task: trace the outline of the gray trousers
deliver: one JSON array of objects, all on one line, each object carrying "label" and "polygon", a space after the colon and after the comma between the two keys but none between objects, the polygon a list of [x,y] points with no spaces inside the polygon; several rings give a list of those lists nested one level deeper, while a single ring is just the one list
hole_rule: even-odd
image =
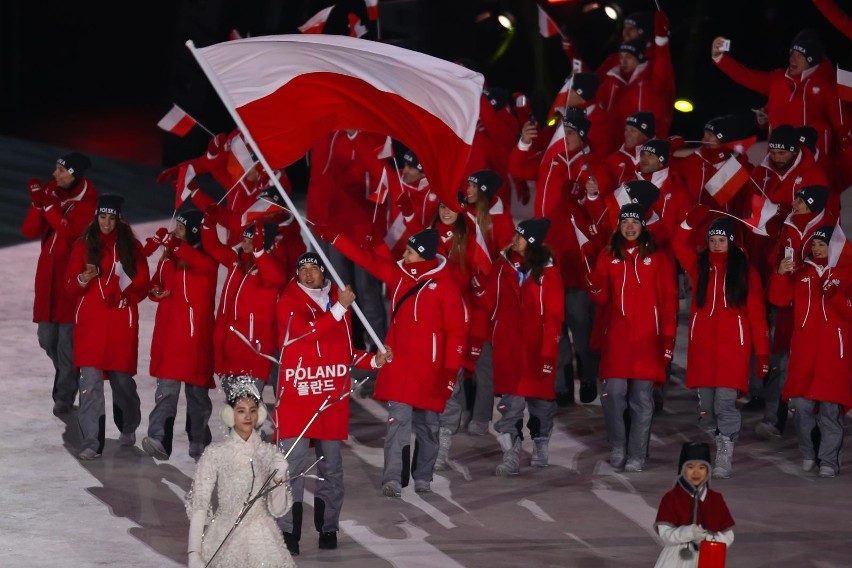
[{"label": "gray trousers", "polygon": [[554,418],[557,406],[555,400],[547,400],[535,398],[527,398],[515,395],[503,395],[497,403],[497,408],[502,417],[495,422],[494,427],[498,433],[508,433],[521,438],[522,431],[524,407],[528,405],[529,419],[526,425],[533,440],[541,438],[548,439],[552,431]]},{"label": "gray trousers", "polygon": [[741,428],[742,422],[741,412],[736,407],[736,401],[738,397],[738,389],[706,387],[698,387],[698,409],[699,413],[698,422],[699,427],[714,436],[716,432],[733,440],[737,438]]},{"label": "gray trousers", "polygon": [[[346,257],[330,244],[319,239],[320,246],[344,284],[351,285],[357,296],[357,303],[369,324],[380,338],[384,337],[387,329],[388,318],[382,281],[378,279]],[[375,346],[373,341],[365,331],[364,339],[367,350]]]},{"label": "gray trousers", "polygon": [[[341,452],[341,440],[310,440],[302,437],[293,449],[288,458],[290,482],[294,503],[303,501],[305,480],[303,476],[298,477],[308,466],[309,447],[312,441],[316,459],[322,458],[311,472],[324,479],[316,481],[314,507],[315,527],[318,532],[330,532],[339,530],[339,520],[344,498],[343,467]],[[286,515],[277,519],[278,526],[283,532],[301,534],[301,527],[294,527],[292,508]],[[296,439],[296,437],[279,440],[279,450],[282,454],[289,451]]]},{"label": "gray trousers", "polygon": [[[653,395],[654,382],[649,380],[611,378],[602,380],[602,391],[601,400],[608,433],[608,440],[612,447],[627,448],[627,457],[644,461],[647,454],[654,406]],[[630,423],[629,440],[623,415],[629,406]]]},{"label": "gray trousers", "polygon": [[[600,355],[590,349],[590,339],[594,322],[595,306],[585,290],[569,288],[565,292],[565,317],[563,327],[563,334],[559,344],[559,359],[557,367],[560,370],[567,365],[572,365],[573,357],[577,358],[578,376],[583,381],[596,380],[600,362]],[[574,392],[566,383],[566,374],[562,372],[555,372],[556,392]]]},{"label": "gray trousers", "polygon": [[108,376],[113,398],[113,412],[115,424],[121,433],[129,434],[135,432],[141,422],[141,408],[135,380],[130,374],[116,371],[102,371],[93,367],[82,367],[80,381],[80,406],[77,415],[83,440],[79,450],[93,449],[99,453],[103,450],[105,438],[105,415],[104,372]]},{"label": "gray trousers", "polygon": [[[384,462],[382,483],[393,481],[403,484],[407,483],[406,465],[410,464],[411,477],[418,481],[432,481],[434,465],[438,455],[439,416],[437,412],[414,408],[406,404],[395,402],[387,402],[388,416],[384,453]],[[412,422],[415,436],[415,449],[413,459],[409,457]]]},{"label": "gray trousers", "polygon": [[446,429],[450,430],[452,434],[456,434],[460,426],[462,412],[466,404],[466,398],[463,386],[463,380],[459,375],[453,393],[447,403],[444,412],[440,414],[439,419],[440,428]]},{"label": "gray trousers", "polygon": [[[831,466],[837,473],[840,468],[840,453],[842,449],[844,435],[843,422],[844,417],[838,404],[799,398],[790,399],[790,405],[794,412],[794,419],[799,446],[803,459],[814,459],[818,457],[820,461],[820,466]],[[815,456],[815,450],[811,434],[815,426],[820,429],[819,455]]]},{"label": "gray trousers", "polygon": [[173,427],[176,416],[181,386],[184,385],[186,401],[186,431],[190,442],[198,442],[206,445],[210,443],[210,436],[208,425],[212,410],[212,404],[209,393],[209,389],[172,379],[158,378],[155,394],[155,405],[149,416],[148,436],[162,442],[167,452],[171,454],[173,435]]},{"label": "gray trousers", "polygon": [[73,405],[77,396],[79,385],[79,371],[73,364],[73,324],[69,324],[46,322],[37,322],[37,336],[40,347],[45,351],[52,362],[55,370],[53,389],[52,395],[54,402]]},{"label": "gray trousers", "polygon": [[492,350],[492,345],[489,341],[483,344],[481,356],[477,360],[474,365],[475,396],[472,414],[472,421],[487,423],[492,420],[494,407],[493,373]]}]

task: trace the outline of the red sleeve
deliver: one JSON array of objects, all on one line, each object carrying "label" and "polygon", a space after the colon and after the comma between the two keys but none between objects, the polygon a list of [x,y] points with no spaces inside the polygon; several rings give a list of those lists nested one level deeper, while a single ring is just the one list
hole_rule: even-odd
[{"label": "red sleeve", "polygon": [[81,240],[74,245],[66,270],[66,290],[72,298],[77,298],[82,295],[86,289],[91,283],[81,286],[77,278],[80,274],[84,272],[87,261],[87,252],[85,242]]},{"label": "red sleeve", "polygon": [[345,235],[341,234],[334,241],[333,246],[342,254],[360,266],[390,287],[394,286],[399,279],[399,270],[395,262],[376,254],[372,251],[361,248]]},{"label": "red sleeve", "polygon": [[215,277],[218,275],[218,265],[216,261],[208,255],[192,246],[187,243],[182,243],[174,252],[176,257],[186,263],[187,267],[193,272],[201,275]]},{"label": "red sleeve", "polygon": [[521,150],[516,144],[509,155],[508,172],[511,176],[520,180],[527,180],[534,181],[537,179],[539,163],[542,156],[539,153],[534,151],[532,147],[526,150]]},{"label": "red sleeve", "polygon": [[769,286],[768,299],[771,304],[778,307],[785,307],[790,305],[793,300],[793,273],[784,275],[778,274],[776,270],[773,270],[769,282]]},{"label": "red sleeve", "polygon": [[546,268],[542,282],[544,297],[543,331],[540,355],[543,358],[550,358],[557,359],[559,354],[559,343],[562,332],[562,326],[564,318],[564,305],[565,291],[559,271],[556,267]]},{"label": "red sleeve", "polygon": [[754,91],[768,96],[771,84],[775,77],[776,71],[765,72],[753,70],[746,67],[732,58],[729,54],[723,53],[721,57],[718,61],[714,61],[717,67],[734,81],[747,88]]},{"label": "red sleeve", "polygon": [[33,240],[41,238],[45,226],[45,222],[42,209],[30,205],[27,213],[21,227],[21,232],[24,237]]},{"label": "red sleeve", "polygon": [[206,218],[201,228],[202,244],[205,251],[217,262],[222,265],[227,266],[231,265],[237,258],[237,253],[231,248],[220,242],[215,226],[209,226]]},{"label": "red sleeve", "polygon": [[610,299],[610,284],[608,276],[608,267],[612,256],[603,250],[599,255],[594,270],[587,276],[587,290],[592,300],[597,304],[602,306],[607,304]]},{"label": "red sleeve", "polygon": [[259,256],[255,256],[255,262],[258,269],[258,274],[260,278],[261,285],[265,287],[278,288],[283,287],[287,282],[288,278],[284,271],[273,255],[264,251]]},{"label": "red sleeve", "polygon": [[761,280],[757,272],[753,267],[749,266],[747,307],[753,345],[753,350],[756,355],[764,355],[768,356],[770,352],[768,325],[765,306],[766,304]]},{"label": "red sleeve", "polygon": [[441,313],[442,323],[442,329],[445,335],[445,347],[443,367],[447,369],[461,369],[466,361],[468,334],[470,330],[469,316],[460,291],[451,276],[447,276],[441,279],[439,285],[446,288],[445,292],[442,297]]},{"label": "red sleeve", "polygon": [[142,251],[142,246],[140,242],[136,240],[134,253],[136,268],[136,273],[131,283],[122,293],[131,303],[137,304],[147,297],[150,286],[150,275],[146,258]]},{"label": "red sleeve", "polygon": [[813,0],[815,7],[823,14],[825,18],[850,39],[852,39],[852,18],[844,12],[831,0]]},{"label": "red sleeve", "polygon": [[685,272],[687,272],[694,283],[698,282],[697,265],[697,254],[690,244],[692,237],[692,228],[687,229],[681,223],[677,229],[671,244],[675,257]]},{"label": "red sleeve", "polygon": [[669,253],[659,251],[654,254],[659,262],[659,272],[657,276],[658,296],[657,300],[660,306],[660,334],[664,337],[676,337],[677,328],[678,294],[676,283],[676,274],[673,261]]}]

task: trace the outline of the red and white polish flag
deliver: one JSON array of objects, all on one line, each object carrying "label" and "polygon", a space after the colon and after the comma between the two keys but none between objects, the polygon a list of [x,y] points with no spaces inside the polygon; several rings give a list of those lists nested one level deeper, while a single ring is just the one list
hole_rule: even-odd
[{"label": "red and white polish flag", "polygon": [[284,208],[280,205],[266,199],[259,197],[255,202],[244,211],[241,217],[241,226],[245,227],[259,219],[264,217],[271,213],[276,213],[282,211]]},{"label": "red and white polish flag", "polygon": [[753,195],[751,199],[751,212],[750,216],[742,221],[755,233],[762,236],[768,236],[766,229],[766,225],[777,213],[779,206],[762,195]]},{"label": "red and white polish flag", "polygon": [[176,183],[176,196],[175,209],[178,209],[186,200],[191,198],[195,188],[189,186],[196,174],[194,167],[190,164],[185,163],[179,167]]},{"label": "red and white polish flag", "polygon": [[368,18],[372,21],[377,21],[379,16],[378,4],[378,0],[365,0]]},{"label": "red and white polish flag", "polygon": [[235,112],[256,146],[272,168],[283,168],[300,159],[317,137],[332,131],[354,129],[384,134],[402,143],[417,155],[432,186],[444,203],[456,203],[456,189],[463,178],[477,122],[483,81],[482,75],[459,65],[424,54],[387,44],[337,35],[300,35],[260,36],[192,50],[228,108]]},{"label": "red and white polish flag", "polygon": [[749,181],[749,173],[735,157],[731,156],[705,184],[705,188],[720,206],[726,203],[737,194],[742,187]]},{"label": "red and white polish flag", "polygon": [[839,220],[832,233],[828,247],[828,266],[832,268],[852,266],[852,244],[848,241],[844,232],[841,227]]},{"label": "red and white polish flag", "polygon": [[547,38],[553,37],[557,35],[561,35],[561,32],[556,24],[540,6],[538,6],[538,25],[540,34],[544,37]]},{"label": "red and white polish flag", "polygon": [[332,10],[334,9],[335,5],[332,5],[323,9],[313,16],[298,28],[303,34],[322,34],[326,22]]},{"label": "red and white polish flag", "polygon": [[180,137],[185,136],[198,122],[174,103],[172,108],[156,125],[163,130],[174,134]]},{"label": "red and white polish flag", "polygon": [[845,101],[852,102],[852,71],[843,70],[838,67],[837,70],[837,92],[840,99]]}]

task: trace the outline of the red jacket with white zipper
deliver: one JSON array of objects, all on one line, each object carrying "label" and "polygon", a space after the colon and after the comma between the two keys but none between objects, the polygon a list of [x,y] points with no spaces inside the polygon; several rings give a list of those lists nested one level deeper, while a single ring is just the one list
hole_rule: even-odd
[{"label": "red jacket with white zipper", "polygon": [[643,259],[637,256],[636,251],[626,252],[627,260],[617,259],[608,248],[600,253],[595,269],[589,277],[589,293],[595,303],[604,306],[600,372],[601,379],[614,378],[643,379],[663,383],[666,379],[663,351],[669,345],[673,346],[676,334],[678,302],[674,263],[669,254],[658,250]]},{"label": "red jacket with white zipper", "polygon": [[541,372],[541,359],[550,359],[554,364],[558,356],[558,348],[564,316],[564,289],[558,269],[551,263],[544,269],[541,283],[536,283],[530,275],[526,277],[523,284],[519,284],[519,271],[504,254],[500,254],[495,261],[492,272],[484,291],[477,299],[478,308],[488,314],[492,329],[494,393],[515,395],[550,400],[555,399],[555,384],[552,374],[546,375]]},{"label": "red jacket with white zipper", "polygon": [[[445,371],[458,370],[463,366],[466,354],[469,325],[468,308],[443,255],[437,255],[438,266],[421,274],[411,274],[402,260],[394,262],[361,248],[344,235],[339,235],[334,242],[335,248],[386,284],[390,295],[392,316],[385,342],[394,352],[393,362],[382,367],[378,374],[374,395],[377,400],[400,402],[420,409],[442,412],[454,388],[454,381],[446,381]],[[401,302],[403,296],[420,283],[428,281],[418,291]]]},{"label": "red jacket with white zipper", "polygon": [[[794,322],[787,376],[782,395],[784,400],[797,397],[840,404],[847,409],[852,408],[852,366],[850,362],[850,334],[852,330],[852,271],[849,267],[826,269],[817,265],[809,257],[800,268],[790,274],[780,275],[776,272],[771,276],[768,296],[771,303],[780,307],[792,304],[794,315]],[[836,280],[837,291],[827,297],[823,287],[826,282]]]},{"label": "red jacket with white zipper", "polygon": [[[215,374],[245,374],[264,381],[268,381],[273,363],[259,353],[274,356],[278,351],[275,324],[275,307],[279,292],[288,280],[273,252],[264,252],[257,256],[240,252],[224,245],[219,241],[214,228],[210,227],[206,217],[202,227],[202,241],[204,249],[220,264],[228,269],[216,311],[214,335]],[[232,331],[231,327],[243,334],[252,344],[251,348]]]},{"label": "red jacket with white zipper", "polygon": [[[277,439],[284,439],[298,436],[329,396],[329,406],[319,414],[305,433],[306,438],[328,440],[344,440],[348,438],[349,415],[349,401],[340,398],[351,389],[350,367],[356,354],[352,346],[351,317],[347,309],[338,321],[332,312],[332,307],[337,303],[338,291],[336,286],[329,284],[328,303],[324,310],[294,279],[283,290],[276,307],[278,341],[283,350],[279,375],[275,422],[278,428]],[[358,353],[361,358],[370,354]]]},{"label": "red jacket with white zipper", "polygon": [[[687,388],[707,387],[736,389],[747,393],[752,350],[758,356],[769,356],[769,344],[764,295],[760,278],[753,266],[748,266],[748,292],[745,303],[740,306],[729,305],[726,295],[727,254],[724,259],[714,260],[711,255],[707,288],[704,305],[699,307],[693,294],[688,331],[687,374]],[[699,278],[696,251],[689,245],[692,231],[681,227],[672,243],[675,256],[696,286]]]},{"label": "red jacket with white zipper", "polygon": [[157,304],[152,340],[149,372],[152,377],[176,380],[210,389],[217,387],[213,375],[213,337],[215,304],[218,270],[218,263],[201,249],[183,242],[172,252],[166,252],[159,261],[151,280],[152,285],[156,285],[169,294],[160,296],[149,293],[148,297]]},{"label": "red jacket with white zipper", "polygon": [[[117,371],[135,375],[137,371],[139,318],[137,304],[146,298],[149,287],[149,274],[147,262],[139,242],[135,242],[135,261],[136,273],[127,287],[122,291],[119,283],[120,279],[117,269],[120,265],[115,248],[116,232],[106,235],[100,234],[101,258],[99,268],[100,274],[82,286],[76,278],[85,271],[88,260],[87,243],[79,239],[73,249],[66,273],[66,290],[76,301],[75,324],[73,338],[74,365],[78,367],[92,367],[104,371]],[[120,298],[125,298],[125,307],[117,307]]]},{"label": "red jacket with white zipper", "polygon": [[75,298],[67,293],[65,284],[68,262],[75,242],[93,218],[97,201],[97,193],[92,182],[85,177],[68,192],[58,188],[54,179],[46,183],[42,190],[46,196],[57,196],[61,205],[45,209],[31,205],[20,230],[27,239],[41,239],[41,250],[38,260],[35,278],[35,295],[33,307],[33,322],[74,323]]}]

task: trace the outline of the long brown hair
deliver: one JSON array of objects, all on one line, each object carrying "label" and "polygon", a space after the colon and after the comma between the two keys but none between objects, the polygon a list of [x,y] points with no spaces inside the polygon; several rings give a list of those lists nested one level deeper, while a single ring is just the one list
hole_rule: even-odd
[{"label": "long brown hair", "polygon": [[[116,218],[116,250],[124,271],[131,279],[136,276],[136,256],[139,252],[136,247],[136,238],[130,226],[122,218]],[[81,236],[86,243],[88,263],[99,266],[102,258],[102,252],[100,238],[101,231],[98,222],[97,214]]]},{"label": "long brown hair", "polygon": [[[545,268],[548,266],[553,256],[552,251],[547,244],[542,244],[538,246],[533,246],[528,244],[523,254],[523,263],[522,270],[525,271],[529,270],[534,281],[539,285],[541,285]],[[510,258],[511,252],[511,245],[503,249],[503,253],[506,258]]]},{"label": "long brown hair", "polygon": [[[642,230],[636,242],[638,247],[638,257],[645,258],[657,251],[657,245],[652,233],[643,226]],[[626,243],[628,242],[621,233],[620,228],[616,228],[611,237],[610,242],[610,250],[613,256],[621,261],[627,259],[626,250]]]}]

